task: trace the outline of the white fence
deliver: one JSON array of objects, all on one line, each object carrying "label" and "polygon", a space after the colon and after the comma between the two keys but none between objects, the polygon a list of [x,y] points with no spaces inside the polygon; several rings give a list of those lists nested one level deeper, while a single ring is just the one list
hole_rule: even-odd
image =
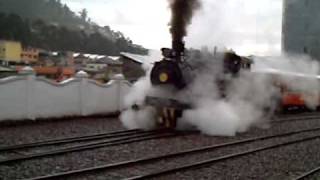
[{"label": "white fence", "polygon": [[56,118],[70,116],[85,116],[99,114],[107,114],[117,112],[121,110],[123,106],[123,98],[130,88],[130,83],[124,80],[121,75],[116,76],[115,79],[106,84],[99,84],[92,80],[88,80],[86,72],[81,72],[77,73],[76,77],[60,83],[56,83],[44,78],[35,76],[31,68],[26,68],[20,76],[11,77],[0,79],[0,121],[7,120],[19,120],[43,118]]}]

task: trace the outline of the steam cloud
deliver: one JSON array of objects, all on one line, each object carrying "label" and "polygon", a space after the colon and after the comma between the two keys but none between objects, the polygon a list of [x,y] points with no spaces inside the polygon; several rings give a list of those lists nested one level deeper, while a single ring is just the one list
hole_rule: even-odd
[{"label": "steam cloud", "polygon": [[[289,56],[285,55],[279,56],[257,57],[253,57],[254,63],[251,72],[242,72],[238,78],[231,80],[228,90],[226,92],[226,98],[220,98],[219,91],[216,82],[222,71],[221,61],[222,57],[216,55],[204,49],[200,54],[194,53],[189,53],[188,63],[194,67],[198,67],[194,72],[193,78],[187,80],[191,82],[188,87],[182,91],[178,92],[170,89],[152,86],[149,78],[150,68],[147,75],[134,84],[131,91],[125,99],[128,110],[122,113],[120,118],[125,127],[132,129],[138,128],[150,130],[156,127],[156,121],[157,115],[155,109],[144,105],[144,100],[146,96],[150,96],[168,98],[174,98],[180,101],[192,104],[195,108],[185,111],[178,121],[178,129],[197,129],[206,134],[211,135],[216,135],[233,136],[237,133],[246,131],[251,127],[255,126],[264,128],[269,126],[268,121],[274,113],[276,107],[276,103],[279,98],[279,88],[275,84],[274,77],[293,91],[304,92],[308,107],[315,108],[320,97],[308,96],[311,94],[317,94],[320,90],[320,86],[319,82],[315,77],[319,72],[319,63],[305,56]],[[181,41],[187,34],[187,27],[190,23],[195,11],[201,6],[199,0],[169,0],[170,6],[172,11],[171,30],[173,41]],[[200,35],[209,38],[215,33],[209,28],[210,33],[204,33]],[[223,36],[225,42],[232,44],[233,38],[228,36]],[[139,111],[135,111],[129,108],[136,103],[140,107]],[[225,19],[219,15],[218,20],[223,22]],[[228,31],[227,27],[222,29]],[[197,42],[204,42],[201,39]],[[197,26],[201,28],[204,26]]]},{"label": "steam cloud", "polygon": [[170,7],[172,15],[171,23],[171,32],[173,41],[179,41],[179,42],[183,40],[183,37],[187,35],[187,26],[190,24],[195,11],[196,10],[201,7],[200,6],[200,1],[198,0],[168,0],[169,2]]},{"label": "steam cloud", "polygon": [[203,134],[214,135],[233,136],[240,132],[245,132],[252,126],[263,128],[269,127],[269,121],[275,111],[277,101],[279,97],[279,88],[275,84],[275,77],[293,91],[303,92],[308,108],[315,108],[318,103],[318,98],[309,95],[313,93],[317,94],[320,90],[320,86],[319,82],[315,77],[319,72],[319,63],[305,56],[290,56],[266,57],[254,57],[254,64],[251,72],[242,72],[239,78],[232,80],[230,87],[226,93],[226,98],[220,98],[217,85],[215,80],[219,74],[219,64],[215,63],[220,59],[203,51],[204,56],[200,57],[191,55],[190,63],[199,67],[195,72],[197,76],[194,78],[188,88],[181,92],[175,92],[171,89],[156,87],[152,86],[148,76],[141,78],[138,82],[134,84],[131,91],[125,99],[127,107],[138,104],[141,108],[138,112],[130,109],[122,113],[121,120],[125,127],[132,129],[139,128],[149,130],[156,127],[156,119],[157,115],[155,109],[144,105],[143,99],[147,96],[151,96],[177,99],[194,105],[193,109],[184,111],[182,118],[178,120],[178,129],[184,130],[192,128],[200,130]]}]

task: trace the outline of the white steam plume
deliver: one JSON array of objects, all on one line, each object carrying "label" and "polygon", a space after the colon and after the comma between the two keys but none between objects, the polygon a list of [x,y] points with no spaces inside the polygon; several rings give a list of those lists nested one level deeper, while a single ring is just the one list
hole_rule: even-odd
[{"label": "white steam plume", "polygon": [[[275,111],[277,100],[279,100],[279,89],[275,84],[275,79],[279,80],[289,88],[299,92],[303,92],[307,95],[313,92],[319,92],[320,88],[318,80],[314,78],[319,69],[318,63],[306,57],[290,57],[286,56],[276,57],[254,58],[254,64],[252,68],[252,72],[242,72],[239,77],[231,81],[229,88],[226,92],[226,98],[220,98],[216,79],[218,75],[219,60],[211,56],[204,55],[195,59],[189,59],[192,64],[201,67],[195,71],[196,76],[185,90],[175,94],[171,89],[152,87],[148,75],[137,82],[126,99],[126,103],[128,107],[137,104],[141,105],[142,109],[138,111],[128,110],[121,115],[121,119],[124,125],[129,128],[133,128],[150,129],[155,128],[155,123],[157,115],[152,107],[144,107],[143,101],[146,96],[153,96],[167,98],[173,98],[193,104],[194,109],[184,111],[183,116],[179,121],[179,129],[193,127],[208,135],[217,135],[232,136],[238,133],[246,131],[252,126],[263,127],[269,127],[268,121]],[[305,96],[309,107],[315,107],[316,104],[314,96],[308,100],[308,96]],[[304,76],[300,78],[299,73],[308,74],[313,77],[308,80]],[[197,57],[191,55],[192,58]]]},{"label": "white steam plume", "polygon": [[190,27],[188,36],[186,40],[188,46],[199,48],[203,46],[207,46],[211,47],[215,46],[232,48],[239,54],[245,55],[250,54],[260,54],[267,55],[271,53],[280,53],[281,46],[282,8],[282,0],[224,0],[222,3],[221,0],[202,0],[202,8],[195,16],[193,22]]},{"label": "white steam plume", "polygon": [[[197,76],[187,90],[181,96],[188,94],[187,97],[193,97],[190,102],[194,105],[194,109],[185,111],[181,120],[185,123],[189,123],[204,133],[211,135],[223,135],[232,136],[239,132],[244,132],[254,125],[261,127],[266,125],[268,118],[267,113],[272,112],[277,93],[277,89],[273,86],[268,76],[262,75],[258,75],[252,76],[251,72],[244,72],[240,74],[240,77],[230,81],[229,87],[226,92],[226,98],[221,98],[217,85],[217,74],[213,73],[218,70],[207,64],[211,62],[219,61],[219,59],[210,59],[210,61],[205,60],[207,66],[205,66],[211,70],[198,72]],[[194,58],[189,61],[196,61]],[[217,65],[217,63],[211,63]]]},{"label": "white steam plume", "polygon": [[302,94],[308,108],[315,109],[319,102],[319,98],[320,86],[320,82],[319,75],[320,69],[319,62],[310,58],[309,56],[303,55],[281,55],[283,56],[271,57],[255,57],[255,64],[253,67],[253,72],[264,72],[275,73],[279,74],[277,79],[287,86],[290,90],[294,92],[298,92]]},{"label": "white steam plume", "polygon": [[[156,113],[152,107],[144,107],[143,101],[146,96],[154,96],[166,98],[174,98],[181,101],[188,102],[194,106],[193,110],[188,110],[183,113],[183,117],[178,122],[180,130],[186,127],[193,127],[206,134],[232,136],[240,132],[247,131],[251,126],[268,127],[268,121],[275,110],[277,101],[280,97],[280,90],[275,84],[275,79],[286,85],[290,89],[300,92],[304,92],[304,97],[307,101],[307,105],[312,108],[316,107],[318,98],[309,95],[320,91],[319,81],[315,77],[319,72],[319,64],[307,57],[289,56],[285,55],[281,56],[274,56],[271,53],[269,57],[253,57],[254,61],[252,72],[242,72],[239,77],[230,82],[229,88],[226,92],[226,98],[220,98],[219,88],[216,83],[221,74],[221,63],[222,58],[217,56],[213,57],[209,52],[203,52],[200,57],[194,54],[190,54],[188,62],[195,67],[203,66],[194,72],[193,80],[188,78],[190,85],[183,91],[177,93],[171,89],[152,87],[149,78],[149,73],[135,84],[126,100],[128,109],[135,104],[141,105],[142,110],[136,111],[128,110],[121,115],[121,120],[126,127],[133,128],[151,129],[155,127]],[[260,17],[260,21],[249,18],[255,15],[251,15],[245,12],[248,8],[248,4],[244,4],[242,0],[226,0],[222,4],[220,0],[204,0],[203,7],[204,9],[193,21],[187,41],[192,46],[201,46],[200,42],[210,46],[218,45],[232,47],[244,47],[249,48],[246,42],[254,40],[256,44],[266,44],[260,47],[265,51],[272,52],[279,47],[281,23],[277,23],[275,28],[271,17]],[[306,80],[305,76],[300,74],[306,74],[312,78]],[[252,38],[252,30],[256,35],[256,39]],[[281,18],[281,13],[277,13],[277,18]],[[263,27],[254,23],[264,23]],[[279,33],[274,34],[275,29],[279,29]],[[262,27],[257,32],[256,27]],[[272,0],[273,3],[279,0]],[[208,15],[209,11],[212,15]]]}]

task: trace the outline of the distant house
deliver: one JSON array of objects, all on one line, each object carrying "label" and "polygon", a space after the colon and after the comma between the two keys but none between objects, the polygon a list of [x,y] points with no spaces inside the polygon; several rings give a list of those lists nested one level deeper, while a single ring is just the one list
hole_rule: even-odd
[{"label": "distant house", "polygon": [[97,60],[93,60],[95,61],[91,61],[86,64],[85,64],[83,69],[85,70],[92,71],[99,71],[107,68],[108,66],[109,65],[105,62]]},{"label": "distant house", "polygon": [[107,64],[107,70],[106,74],[108,78],[109,79],[113,77],[114,77],[114,75],[118,74],[122,74],[123,72],[122,66],[122,62],[119,59],[119,57],[112,57],[108,56],[104,57],[98,60],[101,61]]},{"label": "distant house", "polygon": [[22,48],[21,57],[21,61],[26,64],[34,64],[38,62],[39,58],[39,54],[40,50],[36,48],[28,47],[24,47]]},{"label": "distant house", "polygon": [[119,74],[122,73],[122,64],[119,60],[119,57],[113,57],[104,55],[90,54],[75,53],[74,56],[75,63],[75,67],[76,71],[78,71],[82,70],[88,73],[90,78],[103,82],[105,82],[112,78],[115,74]]},{"label": "distant house", "polygon": [[146,73],[142,66],[143,62],[143,58],[140,57],[133,54],[127,53],[121,53],[120,60],[123,63],[122,68],[123,73],[125,78],[130,81],[135,81],[144,76],[145,76]]},{"label": "distant house", "polygon": [[86,64],[84,64],[81,68],[81,69],[89,74],[89,78],[94,79],[98,81],[99,81],[103,82],[107,80],[106,74],[108,65],[106,63],[98,61],[99,60],[92,60]]},{"label": "distant house", "polygon": [[[33,68],[37,76],[41,76],[58,81],[62,81],[62,80],[73,77],[75,75],[75,71],[74,68],[68,67],[59,67],[55,66],[49,67],[35,66],[31,68]],[[22,70],[23,68],[23,66],[17,66],[16,69],[18,72]]]},{"label": "distant house", "polygon": [[49,66],[47,67],[55,66],[55,62],[54,61],[51,57],[50,52],[46,51],[42,50],[44,51],[40,51],[39,54],[39,59],[37,63],[38,66]]},{"label": "distant house", "polygon": [[64,52],[54,52],[44,51],[40,51],[39,54],[39,60],[37,63],[37,65],[42,66],[52,67],[53,66],[70,67],[74,67],[75,62],[74,61],[73,52],[68,52],[70,51]]},{"label": "distant house", "polygon": [[62,81],[62,80],[70,78],[74,76],[75,74],[75,70],[71,67],[34,67],[35,73],[36,71],[37,76],[45,76],[45,77],[53,79],[57,81]]},{"label": "distant house", "polygon": [[[31,63],[35,72],[37,76],[44,76],[44,77],[58,81],[62,81],[63,80],[74,76],[76,71],[74,67],[74,65],[73,52],[51,52],[43,50],[41,50],[25,49],[25,53],[27,50],[29,54],[38,54],[38,59],[35,63]],[[25,66],[23,65],[18,65],[20,66],[16,66],[16,70],[19,71]],[[27,54],[26,52],[25,55]]]},{"label": "distant house", "polygon": [[74,59],[75,69],[78,71],[83,70],[83,69],[89,61],[89,57],[85,56],[84,55],[84,54],[79,53],[75,53],[74,55]]},{"label": "distant house", "polygon": [[57,66],[68,67],[73,67],[74,65],[74,61],[73,52],[67,51],[63,51],[59,52],[55,52],[51,53],[51,57],[55,62]]},{"label": "distant house", "polygon": [[143,66],[144,64],[148,65],[149,64],[150,65],[157,61],[160,61],[162,58],[160,51],[149,51],[149,54],[147,55],[141,55],[124,52],[121,53],[120,60],[123,64],[122,65],[122,70],[124,75],[127,80],[131,81],[135,81],[144,76],[145,76],[146,72],[146,71]]}]

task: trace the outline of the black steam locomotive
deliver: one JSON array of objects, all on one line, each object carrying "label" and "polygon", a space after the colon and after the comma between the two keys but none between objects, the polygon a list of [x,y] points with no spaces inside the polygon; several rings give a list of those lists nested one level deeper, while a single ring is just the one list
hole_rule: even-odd
[{"label": "black steam locomotive", "polygon": [[[188,72],[192,71],[192,69],[186,61],[185,48],[183,42],[173,42],[172,49],[166,48],[162,48],[163,59],[155,64],[151,72],[150,79],[153,86],[170,86],[176,90],[174,91],[181,91],[187,87],[190,81],[188,77]],[[170,128],[176,128],[177,118],[181,117],[184,110],[192,108],[192,104],[184,103],[175,99],[165,98],[161,97],[153,97],[147,96],[145,102],[146,105],[152,106],[157,109],[158,124],[163,127]],[[242,69],[250,69],[251,62],[244,59],[233,52],[227,52],[223,54],[222,63],[222,69],[221,73],[224,75],[228,75],[232,77],[236,77]],[[222,99],[226,88],[227,81],[223,79],[218,79],[217,83],[221,92],[220,93]]]}]

